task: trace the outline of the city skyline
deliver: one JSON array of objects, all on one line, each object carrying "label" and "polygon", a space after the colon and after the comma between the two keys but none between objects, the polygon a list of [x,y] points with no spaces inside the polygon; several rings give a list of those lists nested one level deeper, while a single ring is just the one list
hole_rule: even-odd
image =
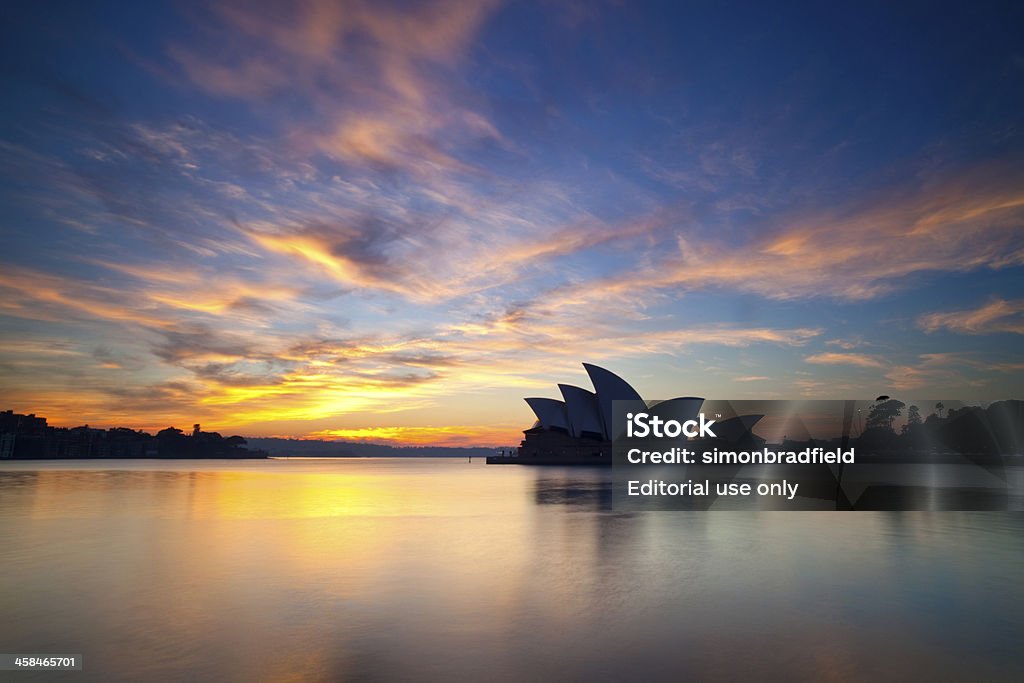
[{"label": "city skyline", "polygon": [[8,409],[45,415],[56,425],[129,426],[150,431],[197,422],[227,433],[465,446],[515,444],[534,418],[524,396],[557,396],[556,382],[587,383],[582,360],[627,376],[649,398],[870,398],[882,393],[966,400],[1020,398],[1024,325],[1024,45],[1020,6],[752,6],[588,3],[379,3],[314,1],[291,6],[254,3],[162,6],[122,3],[6,10],[0,147],[3,250],[0,254],[0,377]]}]

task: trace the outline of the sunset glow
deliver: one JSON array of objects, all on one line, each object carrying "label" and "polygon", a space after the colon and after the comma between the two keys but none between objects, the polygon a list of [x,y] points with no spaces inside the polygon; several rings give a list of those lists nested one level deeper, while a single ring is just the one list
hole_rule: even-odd
[{"label": "sunset glow", "polygon": [[205,427],[223,432],[420,445],[513,445],[534,419],[523,396],[555,396],[555,382],[588,383],[581,360],[621,372],[647,397],[862,398],[910,390],[917,396],[997,399],[1020,395],[1024,304],[1024,57],[1012,51],[1013,25],[964,26],[973,16],[882,7],[872,22],[874,43],[842,12],[813,17],[769,7],[684,9],[671,2],[639,16],[627,4],[462,2],[388,3],[314,1],[292,6],[246,2],[159,8],[148,3],[73,4],[44,20],[25,5],[5,24],[5,104],[1,119],[0,373],[5,409],[41,414],[58,426]]}]

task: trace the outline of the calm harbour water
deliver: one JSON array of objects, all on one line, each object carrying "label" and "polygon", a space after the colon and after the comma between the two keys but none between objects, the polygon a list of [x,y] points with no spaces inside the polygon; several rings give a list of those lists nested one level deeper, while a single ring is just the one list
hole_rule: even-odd
[{"label": "calm harbour water", "polygon": [[164,461],[0,463],[0,652],[84,654],[84,672],[59,674],[7,673],[12,680],[644,680],[1015,680],[1024,680],[1024,515],[1017,513],[668,512],[625,515],[611,510],[607,471],[501,466],[447,459],[291,460],[241,462]]}]

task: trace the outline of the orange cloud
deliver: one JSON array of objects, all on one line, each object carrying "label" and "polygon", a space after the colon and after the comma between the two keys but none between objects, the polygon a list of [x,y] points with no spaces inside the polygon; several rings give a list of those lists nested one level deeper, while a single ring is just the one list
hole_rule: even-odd
[{"label": "orange cloud", "polygon": [[926,314],[918,319],[918,326],[930,333],[942,329],[971,335],[1004,332],[1024,334],[1024,300],[1009,301],[1001,299],[996,299],[976,309],[941,313]]},{"label": "orange cloud", "polygon": [[315,0],[286,10],[239,2],[225,2],[214,7],[210,24],[228,49],[197,51],[177,43],[168,52],[194,84],[212,94],[261,101],[276,92],[286,91],[307,101],[313,115],[310,123],[290,132],[292,139],[342,161],[383,165],[426,173],[441,169],[458,170],[467,168],[443,150],[438,137],[501,139],[495,127],[479,112],[460,106],[433,70],[453,68],[498,3],[491,0],[476,2],[441,0],[408,7],[393,7],[370,1]]},{"label": "orange cloud", "polygon": [[[445,413],[453,398],[512,390],[512,400],[528,422],[528,410],[514,396],[549,385],[550,373],[577,371],[579,358],[601,359],[677,352],[695,345],[746,346],[763,343],[798,346],[817,336],[821,330],[713,325],[639,332],[615,326],[595,310],[590,319],[549,317],[507,316],[480,323],[447,322],[413,336],[394,332],[303,341],[264,327],[262,317],[246,320],[220,304],[201,274],[185,272],[171,299],[164,288],[174,284],[169,272],[140,270],[136,276],[153,276],[135,289],[83,287],[78,281],[30,272],[7,274],[5,284],[18,288],[5,299],[36,315],[42,309],[52,321],[80,316],[105,323],[106,337],[119,340],[118,348],[97,352],[86,334],[82,343],[52,347],[52,353],[39,355],[36,344],[6,345],[2,370],[10,399],[62,423],[74,420],[109,426],[124,424],[149,428],[200,421],[212,428],[245,433],[265,433],[278,423],[323,425],[325,429],[365,429],[351,420],[400,412],[420,417]],[[510,430],[471,424],[462,437],[424,429],[378,434],[384,438],[424,443],[431,435],[446,442],[507,443],[522,425]],[[53,384],[45,387],[37,377],[42,366]],[[224,302],[238,295],[229,286]],[[579,333],[581,324],[590,331],[584,338]]]},{"label": "orange cloud", "polygon": [[720,243],[711,239],[679,238],[678,253],[647,267],[553,294],[584,300],[589,295],[607,296],[612,292],[650,292],[660,290],[685,290],[719,287],[783,300],[827,296],[850,300],[869,300],[892,290],[901,278],[925,272],[961,272],[984,268],[998,269],[1024,263],[1024,244],[1019,226],[1024,218],[1024,192],[1019,178],[1003,169],[976,169],[958,179],[931,187],[907,198],[883,199],[842,212],[827,212],[796,218],[750,243]]},{"label": "orange cloud", "polygon": [[977,364],[962,354],[952,353],[931,353],[921,355],[917,365],[895,364],[887,371],[885,376],[891,383],[892,389],[900,391],[915,390],[928,387],[957,387],[962,394],[958,397],[965,397],[967,388],[981,387],[986,383],[984,379],[966,376],[961,369]]},{"label": "orange cloud", "polygon": [[68,312],[80,316],[127,322],[160,323],[159,318],[127,301],[124,293],[117,289],[60,277],[25,268],[9,267],[0,272],[0,310],[9,315],[30,319],[56,321],[61,320]]},{"label": "orange cloud", "polygon": [[343,284],[367,287],[402,294],[409,292],[399,281],[390,279],[387,275],[378,276],[373,273],[374,265],[367,263],[361,263],[345,254],[343,241],[334,247],[322,235],[310,234],[271,234],[251,232],[250,237],[263,248],[280,254],[296,256],[321,268],[333,279]]},{"label": "orange cloud", "polygon": [[527,269],[540,270],[551,267],[551,261],[605,245],[641,238],[678,220],[678,211],[662,210],[618,224],[609,224],[585,215],[556,226],[536,222],[489,205],[487,200],[459,199],[453,210],[464,215],[450,217],[442,227],[400,222],[383,226],[373,220],[363,226],[364,217],[355,212],[337,211],[340,215],[328,220],[312,217],[303,222],[257,222],[246,227],[243,232],[261,249],[315,266],[320,273],[341,284],[392,293],[417,302],[434,302],[493,289],[523,279]]},{"label": "orange cloud", "polygon": [[809,363],[833,365],[852,365],[864,368],[878,368],[885,367],[885,363],[871,356],[862,354],[825,352],[805,357],[805,361]]}]

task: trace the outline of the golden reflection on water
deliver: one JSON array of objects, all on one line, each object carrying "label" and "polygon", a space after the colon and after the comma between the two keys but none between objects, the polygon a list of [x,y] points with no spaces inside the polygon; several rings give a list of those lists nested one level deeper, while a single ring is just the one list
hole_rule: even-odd
[{"label": "golden reflection on water", "polygon": [[[475,469],[455,469],[450,461],[434,463],[432,468],[408,472],[384,465],[370,472],[302,471],[310,464],[279,460],[267,462],[269,471],[249,469],[205,470],[183,472],[160,470],[108,470],[85,468],[70,470],[14,471],[12,475],[31,480],[31,516],[38,519],[72,516],[105,516],[123,511],[150,516],[201,519],[282,519],[370,515],[385,516],[484,514],[511,513],[521,508],[522,502],[506,482],[482,482]],[[127,508],[123,504],[123,496],[148,500],[142,507]],[[448,466],[440,477],[438,468]]]},{"label": "golden reflection on water", "polygon": [[606,472],[493,466],[450,460],[263,461],[259,462],[5,463],[0,470],[0,650],[82,652],[87,666],[80,680],[359,680],[729,678],[739,675],[764,680],[842,680],[943,675],[999,680],[1019,666],[1013,634],[1023,626],[1024,525],[1016,516],[945,513],[674,513],[620,514],[610,509]]}]

